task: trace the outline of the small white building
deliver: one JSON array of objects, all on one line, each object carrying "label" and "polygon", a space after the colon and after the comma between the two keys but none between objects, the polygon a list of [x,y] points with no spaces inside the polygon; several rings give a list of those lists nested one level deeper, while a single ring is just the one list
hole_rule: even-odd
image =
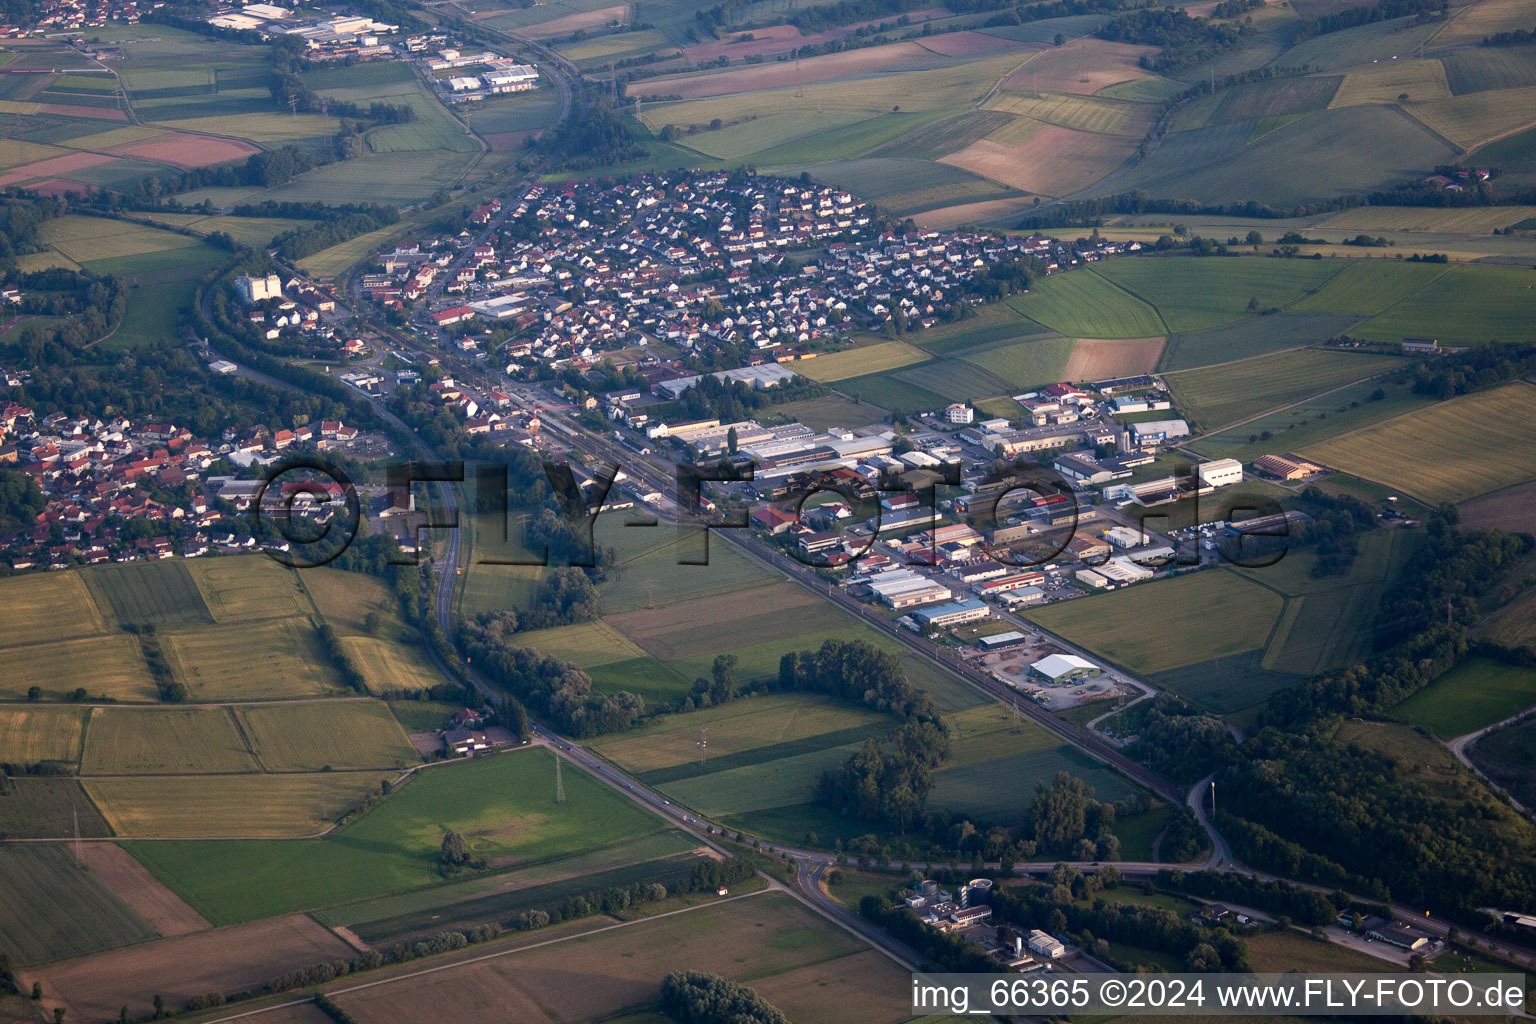
[{"label": "small white building", "polygon": [[210,363],[208,367],[211,372],[222,375],[232,374],[238,369],[237,365],[232,362],[220,359]]},{"label": "small white building", "polygon": [[1028,940],[1028,947],[1032,953],[1052,959],[1059,959],[1065,954],[1065,947],[1061,942],[1043,931],[1037,929],[1031,931]]},{"label": "small white building", "polygon": [[1236,459],[1226,458],[1200,464],[1198,468],[1199,478],[1202,485],[1213,488],[1217,488],[1241,483],[1243,479],[1242,463]]}]

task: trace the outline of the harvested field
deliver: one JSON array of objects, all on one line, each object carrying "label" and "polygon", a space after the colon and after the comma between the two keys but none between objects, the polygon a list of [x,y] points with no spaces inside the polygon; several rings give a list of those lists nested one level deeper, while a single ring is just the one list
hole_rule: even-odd
[{"label": "harvested field", "polygon": [[164,561],[96,567],[85,573],[83,578],[98,598],[98,606],[109,610],[119,623],[135,625],[151,624],[157,627],[212,624],[213,620],[183,560]]},{"label": "harvested field", "polygon": [[[0,640],[0,645],[11,644],[24,637],[31,642],[66,639],[105,632],[108,627],[79,572],[61,572],[45,574],[31,574],[0,580],[0,605],[6,609],[6,636]],[[70,608],[71,615],[58,615],[59,608]]]},{"label": "harvested field", "polygon": [[1437,33],[1434,41],[1436,46],[1450,46],[1463,43],[1479,43],[1484,36],[1498,32],[1530,27],[1530,7],[1527,0],[1482,0],[1477,3],[1467,5],[1456,11],[1450,22]]},{"label": "harvested field", "polygon": [[166,939],[124,950],[68,961],[37,972],[51,998],[64,1001],[70,1018],[80,1020],[115,1019],[121,1006],[128,1005],[130,1017],[152,1014],[154,996],[161,995],[169,1006],[182,1006],[190,997],[211,992],[237,992],[253,988],[283,972],[351,956],[351,948],[309,917],[296,915]]},{"label": "harvested field", "polygon": [[81,782],[117,835],[134,838],[248,837],[255,838],[286,838],[311,835],[324,829],[365,795],[375,792],[386,772],[367,771],[306,774],[272,774],[91,778]]},{"label": "harvested field", "polygon": [[1480,528],[1495,528],[1513,532],[1530,531],[1533,521],[1532,509],[1536,507],[1536,483],[1527,483],[1485,494],[1462,504],[1459,509],[1462,524],[1467,527]]},{"label": "harvested field", "polygon": [[813,380],[824,383],[831,383],[851,377],[890,370],[925,361],[930,358],[929,354],[905,342],[889,341],[817,357],[798,371]]},{"label": "harvested field", "polygon": [[96,707],[87,724],[85,751],[82,761],[83,775],[156,775],[235,772],[254,772],[258,766],[227,708],[110,708]]},{"label": "harvested field", "polygon": [[93,106],[85,106],[74,104],[44,103],[38,108],[41,113],[62,116],[127,122],[128,117],[126,112],[117,108]]},{"label": "harvested field", "polygon": [[157,125],[172,130],[228,136],[260,143],[277,143],[297,139],[332,135],[340,128],[340,122],[337,118],[313,114],[301,114],[294,117],[289,114],[256,112],[161,121]]},{"label": "harvested field", "polygon": [[31,777],[15,778],[13,791],[0,802],[0,833],[11,839],[74,838],[77,821],[81,837],[107,837],[113,833],[74,777]]},{"label": "harvested field", "polygon": [[84,709],[68,707],[24,706],[0,706],[0,763],[24,765],[47,760],[73,762],[79,760],[82,744]]},{"label": "harvested field", "polygon": [[587,622],[524,633],[521,642],[547,656],[572,663],[584,669],[644,656],[645,652],[606,621],[600,619]]},{"label": "harvested field", "polygon": [[1317,227],[1350,230],[1382,230],[1467,234],[1484,234],[1516,224],[1536,216],[1536,206],[1495,206],[1452,208],[1362,206],[1335,215],[1320,223]]},{"label": "harvested field", "polygon": [[8,955],[13,965],[31,965],[76,956],[153,938],[155,933],[77,862],[67,845],[0,845],[0,907],[5,907],[5,927],[0,929],[0,951]]},{"label": "harvested field", "polygon": [[[1348,73],[1329,106],[1340,107],[1366,104],[1419,103],[1450,98],[1451,94],[1443,64],[1437,59],[1407,59],[1374,64]],[[1399,99],[1404,93],[1409,97],[1406,101]]]},{"label": "harvested field", "polygon": [[160,634],[161,643],[174,677],[186,685],[195,701],[253,700],[328,694],[343,687],[307,620],[289,618],[233,626],[204,627]]},{"label": "harvested field", "polygon": [[153,139],[166,134],[163,130],[134,125],[69,139],[66,144],[72,149],[87,150],[107,150],[113,147]]},{"label": "harvested field", "polygon": [[244,158],[259,151],[258,147],[248,142],[183,133],[167,133],[157,138],[117,145],[111,150],[115,155],[141,158],[186,168],[201,167]]},{"label": "harvested field", "polygon": [[[35,644],[5,649],[3,653],[5,670],[0,676],[0,697],[22,698],[30,686],[39,686],[46,697],[61,699],[78,688],[84,688],[90,696],[133,701],[154,700],[158,693],[136,639],[127,635],[114,635]],[[28,575],[27,580],[39,579]]]},{"label": "harvested field", "polygon": [[216,623],[226,623],[311,614],[314,608],[301,589],[295,572],[262,555],[196,560],[188,566]]},{"label": "harvested field", "polygon": [[1300,454],[1309,460],[1401,490],[1428,505],[1459,501],[1536,478],[1536,387],[1525,383],[1513,383],[1443,402],[1304,449]]},{"label": "harvested field", "polygon": [[102,154],[76,152],[53,157],[15,167],[0,177],[0,186],[13,184],[30,179],[60,176],[90,167],[112,162],[114,157]]},{"label": "harvested field", "polygon": [[960,226],[978,224],[1015,215],[1031,207],[1034,198],[1025,194],[1014,198],[991,200],[973,203],[962,203],[913,214],[913,220],[922,228],[935,230],[949,230]]},{"label": "harvested field", "polygon": [[1536,86],[1523,87],[1447,98],[1427,103],[1415,103],[1404,108],[1408,113],[1432,130],[1464,149],[1470,149],[1536,123]]},{"label": "harvested field", "polygon": [[1088,186],[1109,174],[1135,151],[1137,140],[1130,137],[1080,131],[1047,124],[1020,145],[1009,147],[984,139],[943,158],[942,162],[1022,190],[1049,196],[1062,195]]},{"label": "harvested field", "polygon": [[1071,40],[1062,46],[1043,51],[1003,82],[1002,89],[1024,92],[1046,91],[1091,95],[1120,82],[1155,77],[1136,64],[1143,54],[1155,52],[1154,48],[1088,38]]},{"label": "harvested field", "polygon": [[[1045,123],[1087,132],[1142,135],[1151,122],[1152,112],[1148,106],[1086,96],[1046,93],[1019,94],[1015,93],[1000,93],[988,102],[989,109],[1009,112]],[[994,138],[995,141],[1012,144],[1012,140]]]},{"label": "harvested field", "polygon": [[168,938],[209,929],[211,924],[155,878],[146,868],[115,843],[82,843],[79,849],[80,859],[104,886],[163,937]]},{"label": "harvested field", "polygon": [[27,165],[62,155],[66,155],[68,151],[56,146],[10,139],[0,139],[0,169],[7,169],[21,165]]},{"label": "harvested field", "polygon": [[[93,190],[94,186],[66,179],[51,178],[24,184],[20,187],[37,194],[54,197],[71,196],[84,196]],[[63,255],[55,253],[60,259],[64,259]]]},{"label": "harvested field", "polygon": [[752,93],[887,72],[901,72],[933,66],[937,61],[934,55],[915,43],[905,42],[881,46],[867,47],[795,61],[740,65],[729,69],[674,77],[659,77],[646,80],[641,88],[648,94],[680,97],[684,101],[741,93]]},{"label": "harvested field", "polygon": [[[197,239],[138,224],[98,217],[67,216],[47,222],[40,230],[40,238],[69,257],[82,262],[142,255],[198,245]],[[97,158],[97,154],[79,154],[100,163],[114,158]]]},{"label": "harvested field", "polygon": [[1003,49],[1018,48],[1019,44],[1007,39],[974,31],[961,31],[933,36],[917,40],[919,46],[938,54],[954,57],[970,57]]},{"label": "harvested field", "polygon": [[1166,342],[1165,336],[1134,339],[1105,339],[1077,338],[1063,375],[1066,380],[1099,380],[1150,373],[1156,366]]},{"label": "harvested field", "polygon": [[663,662],[701,656],[770,638],[772,632],[786,633],[786,629],[771,629],[776,624],[787,628],[789,622],[803,620],[811,630],[832,618],[818,597],[791,583],[780,583],[771,586],[671,605],[663,609],[628,612],[607,617],[607,621]]},{"label": "harvested field", "polygon": [[337,996],[341,1005],[372,1024],[406,1024],[436,1014],[466,1012],[475,1006],[493,1005],[505,1009],[506,1019],[570,1022],[610,1018],[623,1009],[652,1004],[656,1000],[658,979],[677,962],[760,986],[786,979],[779,991],[793,994],[799,1020],[835,1020],[849,1024],[874,1024],[907,1019],[910,1010],[899,969],[885,957],[871,958],[865,945],[811,914],[783,894],[768,893],[592,934],[411,980]]},{"label": "harvested field", "polygon": [[707,709],[690,716],[664,716],[639,729],[594,744],[594,749],[632,773],[640,774],[698,763],[698,729],[708,727],[710,760],[719,766],[747,752],[881,723],[881,714],[815,694],[772,694]]},{"label": "harvested field", "polygon": [[592,31],[606,26],[613,22],[628,23],[630,19],[630,4],[620,4],[590,11],[580,12],[519,28],[519,33],[534,39],[548,39],[573,34],[578,31]]},{"label": "harvested field", "polygon": [[419,756],[386,704],[378,701],[346,700],[342,701],[307,701],[244,707],[235,712],[255,748],[263,767],[270,771],[302,771],[401,768],[421,762]]},{"label": "harvested field", "polygon": [[361,674],[370,693],[376,694],[391,691],[413,692],[428,689],[442,682],[442,678],[428,660],[424,651],[417,647],[402,647],[399,642],[369,637],[341,637],[339,642]]}]

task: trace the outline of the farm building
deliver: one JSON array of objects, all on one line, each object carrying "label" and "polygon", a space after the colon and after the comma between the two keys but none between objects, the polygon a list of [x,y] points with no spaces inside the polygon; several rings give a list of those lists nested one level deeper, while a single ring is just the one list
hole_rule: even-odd
[{"label": "farm building", "polygon": [[988,606],[976,598],[972,598],[944,604],[914,612],[913,616],[917,621],[930,628],[943,628],[988,618],[989,612]]},{"label": "farm building", "polygon": [[1102,669],[1090,661],[1075,655],[1054,654],[1030,665],[1030,669],[1036,674],[1052,683],[1059,684],[1098,675]]},{"label": "farm building", "polygon": [[445,749],[450,753],[457,756],[467,756],[491,748],[491,742],[485,733],[462,728],[458,728],[445,732],[443,738]]}]

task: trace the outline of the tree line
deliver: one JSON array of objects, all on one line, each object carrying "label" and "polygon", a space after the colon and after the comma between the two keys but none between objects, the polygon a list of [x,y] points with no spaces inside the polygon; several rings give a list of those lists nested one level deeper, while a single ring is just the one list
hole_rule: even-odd
[{"label": "tree line", "polygon": [[716,975],[694,971],[674,971],[665,976],[661,985],[661,1003],[663,1012],[681,1024],[789,1024],[788,1018],[749,987]]}]

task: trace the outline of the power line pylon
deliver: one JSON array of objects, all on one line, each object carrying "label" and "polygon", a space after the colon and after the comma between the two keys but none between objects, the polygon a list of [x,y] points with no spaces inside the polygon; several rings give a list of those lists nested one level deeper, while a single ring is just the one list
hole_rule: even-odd
[{"label": "power line pylon", "polygon": [[703,727],[700,731],[699,737],[697,743],[699,750],[699,763],[702,768],[707,761],[707,727]]},{"label": "power line pylon", "polygon": [[562,764],[562,759],[558,750],[555,750],[554,754],[555,758],[555,803],[562,806],[566,801],[565,791],[563,787]]}]

